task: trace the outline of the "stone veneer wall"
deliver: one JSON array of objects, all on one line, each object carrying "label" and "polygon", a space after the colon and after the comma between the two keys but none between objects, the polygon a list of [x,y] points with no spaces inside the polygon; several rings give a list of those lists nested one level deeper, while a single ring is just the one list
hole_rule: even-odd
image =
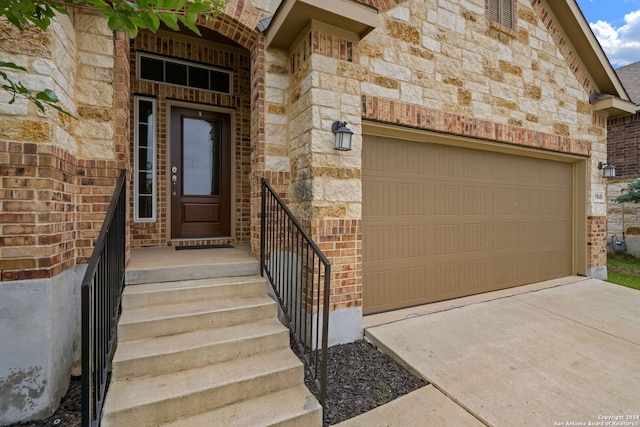
[{"label": "stone veneer wall", "polygon": [[0,217],[0,341],[13,344],[2,348],[3,363],[0,367],[0,424],[48,416],[57,406],[66,389],[73,362],[80,359],[80,282],[107,209],[119,171],[128,167],[128,125],[123,118],[128,116],[128,85],[123,85],[129,72],[116,55],[128,46],[128,37],[109,31],[105,19],[70,10],[70,16],[58,16],[46,33],[32,27],[20,33],[4,20],[0,21],[0,49],[7,58],[28,69],[23,73],[12,73],[12,77],[34,90],[52,88],[58,95],[64,108],[74,114],[75,119],[51,110],[44,114],[22,99],[9,106],[5,97],[0,105],[0,191],[2,207]]},{"label": "stone veneer wall", "polygon": [[[315,24],[290,55],[289,62],[292,73],[289,101],[291,177],[292,181],[290,192],[292,210],[308,225],[310,235],[329,258],[332,264],[330,307],[339,316],[347,316],[343,322],[332,329],[341,329],[342,337],[329,337],[332,343],[348,341],[355,338],[344,333],[344,329],[359,329],[362,299],[361,162],[362,137],[361,126],[360,76],[349,73],[350,66],[359,60],[358,42],[347,35],[343,36],[332,33],[332,29],[320,24]],[[331,130],[332,124],[335,120],[346,121],[354,132],[352,150],[347,152],[335,151],[334,146],[334,136]]]},{"label": "stone veneer wall", "polygon": [[[604,191],[604,182],[596,163],[606,160],[606,116],[592,112],[588,97],[595,86],[545,2],[522,0],[518,2],[516,30],[510,30],[488,23],[485,12],[486,0],[475,0],[467,2],[439,1],[386,2],[373,4],[381,10],[379,27],[359,42],[343,32],[322,24],[314,24],[299,37],[299,44],[287,52],[272,50],[267,52],[266,168],[291,173],[289,194],[291,210],[303,219],[335,265],[332,281],[331,309],[360,307],[362,302],[361,239],[361,119],[368,120],[582,156],[588,161],[587,202],[587,269],[592,272],[606,265],[605,246],[602,224],[606,217],[604,201],[595,196]],[[345,119],[355,134],[353,152],[336,153],[332,147],[331,122]],[[288,147],[272,136],[287,135]]]}]

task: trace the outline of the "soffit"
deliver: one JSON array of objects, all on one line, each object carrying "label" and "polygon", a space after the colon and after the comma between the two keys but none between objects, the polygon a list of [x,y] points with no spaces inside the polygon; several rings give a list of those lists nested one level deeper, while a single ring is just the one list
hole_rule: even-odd
[{"label": "soffit", "polygon": [[632,102],[623,100],[619,98],[611,96],[608,96],[598,99],[591,103],[594,111],[602,111],[607,112],[608,118],[612,118],[635,114],[638,110],[638,106]]},{"label": "soffit", "polygon": [[371,6],[352,0],[284,0],[272,18],[265,32],[265,46],[275,48],[288,50],[294,43],[300,34],[312,21],[321,22],[357,35],[360,40],[377,26],[377,10]]}]

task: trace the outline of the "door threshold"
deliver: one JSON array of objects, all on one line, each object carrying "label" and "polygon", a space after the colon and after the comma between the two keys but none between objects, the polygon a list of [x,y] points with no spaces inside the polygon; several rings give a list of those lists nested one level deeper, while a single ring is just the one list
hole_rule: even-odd
[{"label": "door threshold", "polygon": [[194,245],[187,245],[175,246],[176,251],[177,250],[184,250],[207,249],[232,249],[235,247],[232,245],[227,243],[224,243],[220,244],[216,244]]}]

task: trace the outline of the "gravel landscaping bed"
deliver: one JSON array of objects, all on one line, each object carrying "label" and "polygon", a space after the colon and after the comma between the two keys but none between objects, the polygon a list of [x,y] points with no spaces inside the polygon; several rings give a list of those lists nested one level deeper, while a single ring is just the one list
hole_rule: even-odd
[{"label": "gravel landscaping bed", "polygon": [[361,414],[402,396],[428,384],[424,380],[413,375],[389,356],[378,351],[374,345],[363,340],[358,342],[334,346],[329,348],[327,357],[328,365],[327,399],[324,417],[325,425],[332,425]]},{"label": "gravel landscaping bed", "polygon": [[[325,425],[333,425],[368,411],[427,384],[424,380],[417,378],[388,356],[378,351],[376,347],[366,341],[359,341],[354,343],[339,345],[329,348],[327,357],[328,363],[327,403],[324,421]],[[50,417],[44,420],[15,424],[9,427],[75,427],[81,425],[81,378],[72,378],[67,394],[63,398],[60,408]]]}]

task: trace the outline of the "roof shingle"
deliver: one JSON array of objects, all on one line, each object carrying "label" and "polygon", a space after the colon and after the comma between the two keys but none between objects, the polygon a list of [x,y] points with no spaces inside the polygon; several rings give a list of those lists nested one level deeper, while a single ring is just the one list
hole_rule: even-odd
[{"label": "roof shingle", "polygon": [[620,68],[615,70],[630,98],[636,105],[640,105],[640,61]]}]

